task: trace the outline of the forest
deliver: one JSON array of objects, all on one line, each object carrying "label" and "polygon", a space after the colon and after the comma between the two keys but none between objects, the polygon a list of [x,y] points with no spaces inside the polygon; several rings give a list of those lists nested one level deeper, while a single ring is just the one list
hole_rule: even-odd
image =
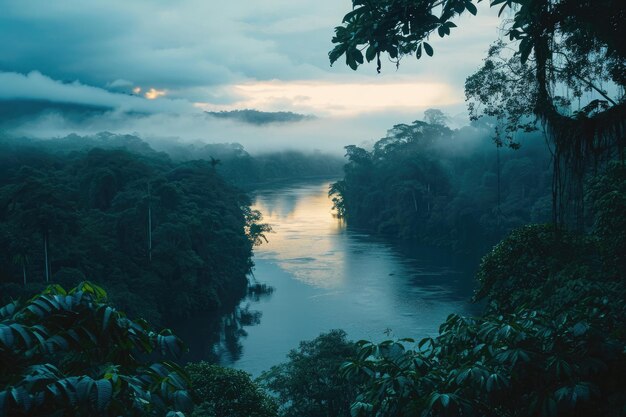
[{"label": "forest", "polygon": [[[247,196],[224,181],[208,161],[173,162],[166,156],[155,152],[139,154],[125,150],[95,148],[77,152],[51,142],[45,145],[58,151],[52,153],[40,144],[8,139],[2,142],[1,194],[2,256],[2,297],[4,301],[33,293],[51,283],[73,286],[88,278],[105,286],[113,303],[133,316],[141,316],[154,323],[163,323],[163,317],[185,317],[197,310],[217,310],[222,304],[231,305],[246,292],[252,246],[266,227],[259,223],[260,214],[250,210]],[[145,143],[134,144],[149,149]]]},{"label": "forest", "polygon": [[[0,132],[0,416],[333,417],[446,417],[459,416],[528,417],[626,416],[626,251],[626,97],[625,3],[611,0],[489,0],[488,6],[498,11],[500,38],[491,45],[480,68],[464,81],[470,126],[451,128],[443,110],[427,109],[423,120],[396,124],[371,146],[349,144],[344,160],[321,152],[278,151],[251,155],[239,143],[182,142],[121,134],[72,135],[43,140]],[[191,324],[193,332],[204,332],[191,320],[198,312],[221,320],[243,334],[239,322],[254,319],[231,313],[247,297],[274,290],[255,280],[253,251],[272,240],[273,228],[252,205],[251,194],[260,183],[313,177],[333,179],[328,191],[338,223],[337,236],[355,232],[363,240],[385,239],[433,246],[476,258],[472,301],[476,315],[451,312],[434,333],[397,334],[388,329],[385,340],[353,340],[345,330],[330,329],[293,347],[286,356],[255,378],[248,372],[208,361],[189,361],[187,342],[176,336],[176,324]],[[354,72],[371,62],[382,78],[389,64],[400,72],[409,58],[422,62],[449,50],[432,38],[446,40],[477,17],[480,0],[352,0],[352,7],[335,28],[329,64],[342,60]],[[309,119],[300,113],[227,110],[208,112],[211,117],[260,126]],[[288,258],[294,265],[310,265],[314,243],[309,243],[310,258]],[[144,98],[152,100],[169,93],[152,87]],[[121,78],[106,85],[111,90],[133,85]],[[320,300],[329,300],[343,288],[329,286]],[[276,95],[276,79],[261,86]],[[104,114],[107,106],[94,105],[92,115]],[[280,247],[288,251],[297,244],[288,240]],[[304,205],[309,211],[317,200],[308,199]],[[379,280],[394,281],[394,271]],[[373,295],[364,304],[378,302]]]},{"label": "forest", "polygon": [[514,228],[530,223],[545,223],[551,220],[551,176],[550,161],[540,137],[530,134],[523,138],[524,145],[518,150],[497,147],[490,143],[488,131],[477,124],[454,130],[446,127],[442,111],[431,109],[427,111],[427,120],[397,125],[388,131],[387,137],[376,142],[371,151],[352,145],[346,148],[347,163],[344,178],[331,186],[330,193],[338,215],[346,218],[349,223],[383,235],[442,246],[479,257]]}]

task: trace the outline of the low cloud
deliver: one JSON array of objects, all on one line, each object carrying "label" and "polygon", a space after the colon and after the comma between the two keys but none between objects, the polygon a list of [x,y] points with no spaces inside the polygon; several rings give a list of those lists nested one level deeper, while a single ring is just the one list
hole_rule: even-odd
[{"label": "low cloud", "polygon": [[[298,150],[307,151],[320,150],[343,156],[345,146],[352,144],[362,145],[373,142],[385,136],[387,130],[397,123],[407,123],[423,118],[424,107],[400,113],[396,111],[361,114],[352,116],[307,118],[291,123],[274,123],[259,125],[242,122],[238,120],[213,117],[202,112],[188,113],[158,113],[148,114],[126,113],[111,111],[83,119],[69,118],[58,112],[49,112],[33,118],[7,131],[14,136],[24,136],[44,139],[64,136],[74,133],[81,135],[92,135],[104,131],[120,134],[134,134],[148,141],[154,139],[187,142],[216,143],[241,143],[250,153],[261,153],[279,150]],[[452,114],[459,109],[452,107],[443,109]]]},{"label": "low cloud", "polygon": [[[0,100],[34,100],[77,104],[102,107],[121,112],[136,112],[147,113],[170,112],[178,113],[183,112],[197,111],[190,103],[184,100],[171,100],[167,99],[149,100],[142,97],[119,93],[115,93],[104,89],[83,84],[77,81],[65,83],[52,79],[36,71],[25,74],[21,74],[13,72],[0,72]],[[154,90],[153,99],[165,93]],[[153,94],[151,89],[148,94]]]}]

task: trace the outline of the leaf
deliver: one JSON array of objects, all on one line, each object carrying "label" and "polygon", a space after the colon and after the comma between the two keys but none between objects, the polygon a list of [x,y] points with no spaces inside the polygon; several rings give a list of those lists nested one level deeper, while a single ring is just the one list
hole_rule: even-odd
[{"label": "leaf", "polygon": [[498,13],[498,17],[500,17],[504,11],[505,9],[508,5],[508,4],[504,3],[506,4],[503,4]]},{"label": "leaf", "polygon": [[376,50],[373,45],[371,45],[367,48],[366,53],[366,55],[365,55],[368,62],[372,61],[376,56]]},{"label": "leaf", "polygon": [[430,56],[432,57],[434,53],[433,48],[427,42],[423,42],[425,52]]},{"label": "leaf", "polygon": [[104,379],[99,380],[95,381],[96,390],[97,394],[97,408],[102,411],[106,409],[111,400],[113,389],[110,380]]},{"label": "leaf", "polygon": [[417,49],[416,52],[416,58],[419,59],[421,58],[422,54],[422,44],[420,44]]},{"label": "leaf", "polygon": [[14,330],[17,334],[19,334],[23,341],[27,349],[30,349],[32,346],[32,338],[28,331],[22,325],[16,323],[9,325],[9,327]]},{"label": "leaf", "polygon": [[174,395],[174,399],[175,407],[180,410],[189,411],[193,408],[193,403],[187,391],[183,390],[177,390]]},{"label": "leaf", "polygon": [[346,53],[346,64],[353,70],[357,70],[358,66],[355,59],[350,55]]},{"label": "leaf", "polygon": [[358,401],[355,402],[351,404],[350,411],[351,417],[358,417],[366,415],[370,413],[373,409],[373,405],[371,404]]},{"label": "leaf", "polygon": [[15,303],[10,303],[0,308],[0,317],[4,318],[8,318],[8,317],[13,315],[16,309]]},{"label": "leaf", "polygon": [[475,5],[470,1],[469,1],[465,3],[466,10],[467,9],[472,15],[476,15],[477,13],[477,9]]},{"label": "leaf", "polygon": [[361,14],[365,11],[366,7],[362,6],[353,10],[345,15],[342,21],[342,23],[346,23],[352,20],[360,14]]},{"label": "leaf", "polygon": [[86,402],[91,399],[95,404],[97,401],[97,396],[95,390],[93,390],[94,382],[92,378],[85,376],[80,379],[80,380],[76,385],[76,389],[78,401],[82,403]]},{"label": "leaf", "polygon": [[15,338],[12,331],[10,327],[0,324],[0,341],[5,347],[11,349],[15,341]]},{"label": "leaf", "polygon": [[359,64],[363,64],[364,60],[364,59],[363,55],[361,51],[357,49],[355,49],[354,54],[355,59]]},{"label": "leaf", "polygon": [[28,393],[24,388],[21,387],[11,388],[11,395],[16,405],[25,411],[28,412],[32,405],[32,399]]},{"label": "leaf", "polygon": [[333,50],[328,53],[328,58],[330,61],[330,65],[333,65],[339,58],[342,55],[346,52],[346,46],[343,44],[334,47]]},{"label": "leaf", "polygon": [[529,56],[532,51],[533,46],[529,38],[524,38],[520,43],[519,50],[521,63],[524,64],[527,62]]},{"label": "leaf", "polygon": [[104,310],[103,318],[102,331],[105,332],[108,326],[111,315],[114,311],[111,307],[107,306]]}]

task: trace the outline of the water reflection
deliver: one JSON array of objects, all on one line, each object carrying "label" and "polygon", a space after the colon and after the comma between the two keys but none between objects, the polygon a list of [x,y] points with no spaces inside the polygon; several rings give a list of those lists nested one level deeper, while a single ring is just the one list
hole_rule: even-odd
[{"label": "water reflection", "polygon": [[261,324],[246,329],[247,337],[239,339],[243,350],[239,359],[222,361],[257,375],[274,364],[285,361],[285,355],[302,340],[312,339],[320,333],[335,328],[345,329],[351,339],[382,340],[389,337],[422,337],[435,335],[441,322],[452,312],[471,314],[474,308],[468,301],[472,290],[472,274],[468,267],[440,250],[394,244],[347,227],[331,214],[332,203],[327,196],[329,181],[313,181],[260,190],[256,193],[255,208],[264,213],[264,220],[273,226],[275,232],[269,236],[270,241],[255,250],[255,277],[261,282],[267,283],[277,289],[272,298],[251,303],[252,307],[262,313]]},{"label": "water reflection", "polygon": [[341,285],[344,278],[343,272],[336,267],[343,263],[344,252],[336,249],[335,236],[344,232],[345,228],[343,222],[331,215],[326,183],[322,184],[304,185],[276,190],[262,191],[258,194],[254,208],[261,211],[264,216],[264,221],[272,225],[275,233],[269,236],[270,242],[256,250],[256,259],[273,259],[285,271],[292,274],[294,278],[313,286],[323,288],[333,288]]},{"label": "water reflection", "polygon": [[189,350],[183,360],[195,362],[202,360],[225,365],[233,364],[241,359],[243,350],[242,340],[248,335],[245,327],[254,326],[260,324],[263,312],[252,308],[252,303],[257,303],[264,299],[269,299],[273,291],[272,287],[264,287],[260,290],[253,287],[244,300],[230,311],[224,312],[208,312],[183,322],[178,322],[172,325],[176,333],[186,344]]}]

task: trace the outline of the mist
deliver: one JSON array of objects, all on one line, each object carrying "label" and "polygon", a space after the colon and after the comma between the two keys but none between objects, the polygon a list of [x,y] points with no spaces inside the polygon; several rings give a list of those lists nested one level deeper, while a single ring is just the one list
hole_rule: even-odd
[{"label": "mist", "polygon": [[81,136],[89,136],[105,131],[117,134],[131,134],[141,138],[149,143],[167,140],[184,143],[240,143],[250,154],[258,154],[288,150],[294,150],[306,152],[319,151],[336,155],[343,155],[345,146],[352,144],[361,145],[374,142],[385,136],[388,128],[398,123],[422,119],[423,109],[419,109],[414,113],[399,114],[395,112],[376,113],[346,117],[323,117],[307,118],[299,121],[258,125],[231,119],[219,118],[200,111],[184,113],[154,113],[126,112],[119,110],[111,110],[86,114],[79,113],[70,115],[65,112],[52,109],[19,119],[19,124],[12,121],[5,121],[3,125],[6,133],[13,136],[41,139],[58,138],[73,134]]}]

